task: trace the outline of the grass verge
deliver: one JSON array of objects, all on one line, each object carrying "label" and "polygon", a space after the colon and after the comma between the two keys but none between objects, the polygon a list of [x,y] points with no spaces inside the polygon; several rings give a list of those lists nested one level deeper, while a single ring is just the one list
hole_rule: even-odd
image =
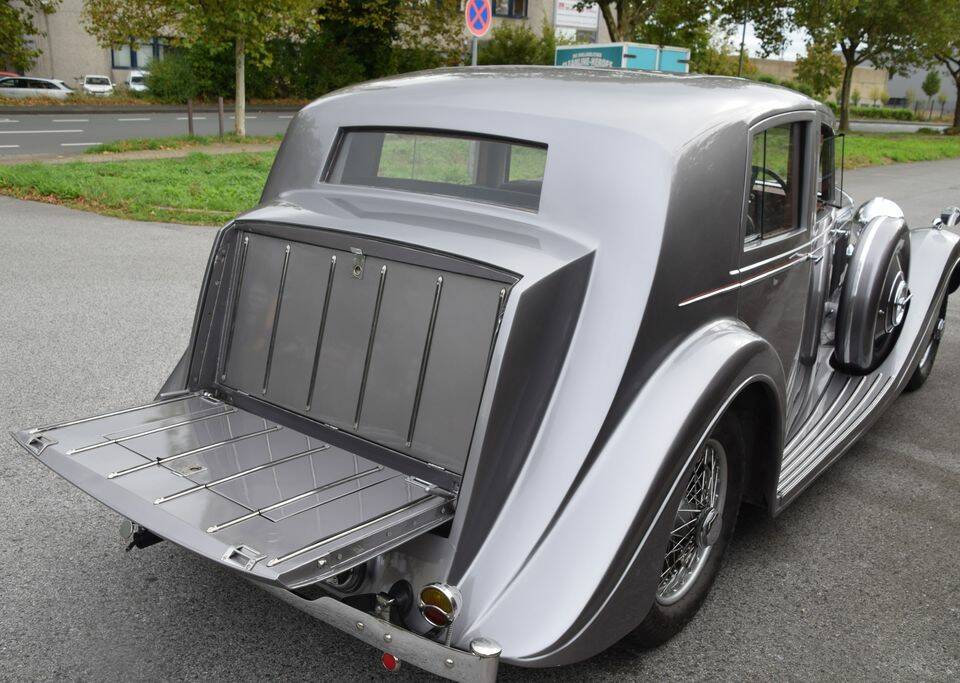
[{"label": "grass verge", "polygon": [[284,135],[280,134],[265,136],[249,136],[241,137],[233,133],[227,133],[222,140],[217,136],[178,136],[162,138],[134,138],[105,143],[89,147],[85,150],[85,154],[108,154],[147,150],[172,150],[199,147],[216,144],[224,144],[241,145],[279,143]]},{"label": "grass verge", "polygon": [[[276,152],[248,152],[214,155],[192,152],[185,157],[164,159],[111,161],[96,163],[73,162],[58,165],[37,163],[0,166],[0,192],[22,198],[61,204],[81,209],[124,218],[204,225],[219,225],[256,204]],[[960,157],[960,136],[909,134],[861,134],[849,134],[846,139],[846,168],[850,168]],[[128,141],[104,146],[111,152],[200,146],[205,138],[183,138],[171,140]]]},{"label": "grass verge", "polygon": [[960,157],[960,136],[931,135],[914,133],[851,133],[846,136],[845,153],[845,168],[850,169],[889,164],[935,160]]},{"label": "grass verge", "polygon": [[219,225],[256,204],[275,154],[270,152],[211,155],[195,152],[181,158],[108,162],[94,164],[79,162],[56,165],[36,163],[0,167],[0,192],[21,198],[61,204],[80,209],[130,219],[206,225]]}]

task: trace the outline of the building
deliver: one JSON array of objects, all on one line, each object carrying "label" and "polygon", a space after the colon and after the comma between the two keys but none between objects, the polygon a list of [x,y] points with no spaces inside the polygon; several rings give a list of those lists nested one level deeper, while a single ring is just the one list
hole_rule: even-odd
[{"label": "building", "polygon": [[[851,92],[859,93],[861,103],[872,104],[880,104],[873,99],[880,99],[881,94],[888,92],[888,72],[884,69],[878,69],[872,66],[857,66],[854,70]],[[796,76],[796,62],[792,60],[786,60],[750,57],[750,62],[757,70],[759,74],[771,76],[780,80],[794,80]]]},{"label": "building", "polygon": [[533,32],[539,33],[545,20],[549,26],[553,27],[557,35],[577,43],[596,42],[609,42],[610,37],[597,5],[593,5],[582,12],[575,11],[577,0],[491,0],[496,25],[500,23],[521,21],[526,23]]},{"label": "building", "polygon": [[937,96],[934,97],[933,110],[935,115],[939,115],[942,109],[945,115],[952,116],[956,103],[958,95],[956,86],[952,76],[944,66],[940,65],[927,69],[918,69],[904,76],[894,74],[890,79],[887,87],[891,105],[902,106],[907,106],[911,95],[916,105],[920,106],[924,110],[929,110],[930,105],[929,98],[923,93],[922,84],[929,71],[934,69],[940,74],[941,80],[940,94],[945,95],[948,99],[943,103],[937,101]]},{"label": "building", "polygon": [[130,69],[146,69],[152,60],[162,55],[163,45],[159,39],[154,39],[141,46],[130,45],[118,50],[107,49],[100,47],[94,37],[84,29],[81,18],[83,0],[62,0],[56,11],[48,15],[40,14],[34,21],[45,35],[35,36],[32,40],[41,53],[35,64],[26,75],[63,80],[69,87],[76,87],[83,75],[93,74],[109,76],[115,82],[125,81]]}]

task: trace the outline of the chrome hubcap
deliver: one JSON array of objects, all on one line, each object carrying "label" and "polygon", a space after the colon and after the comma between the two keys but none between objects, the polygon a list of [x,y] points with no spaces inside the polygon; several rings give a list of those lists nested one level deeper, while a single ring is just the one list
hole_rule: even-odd
[{"label": "chrome hubcap", "polygon": [[722,528],[722,515],[727,483],[727,466],[725,450],[716,439],[709,439],[699,453],[679,506],[675,514],[664,562],[659,579],[657,599],[660,604],[669,605],[681,599],[695,582],[720,535]]}]

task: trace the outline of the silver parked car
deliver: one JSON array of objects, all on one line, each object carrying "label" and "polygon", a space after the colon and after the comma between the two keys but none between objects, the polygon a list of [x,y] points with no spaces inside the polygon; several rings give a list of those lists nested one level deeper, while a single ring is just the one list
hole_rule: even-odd
[{"label": "silver parked car", "polygon": [[947,296],[960,284],[958,235],[942,228],[960,221],[960,209],[947,210],[929,226],[907,226],[896,204],[877,198],[858,206],[836,186],[837,139],[832,111],[797,92],[739,79],[564,68],[445,69],[377,81],[330,94],[300,111],[288,130],[258,206],[221,229],[210,256],[188,348],[153,403],[17,432],[15,439],[42,463],[121,514],[130,546],[144,547],[166,538],[239,573],[282,599],[380,649],[387,669],[403,661],[454,680],[493,680],[500,659],[529,668],[568,664],[594,655],[625,637],[645,646],[665,641],[694,615],[710,588],[744,503],[778,514],[863,434],[902,390],[919,388],[931,373],[944,325]]},{"label": "silver parked car", "polygon": [[0,97],[14,98],[21,99],[39,97],[59,99],[66,99],[74,92],[61,81],[49,79],[15,76],[0,79]]}]

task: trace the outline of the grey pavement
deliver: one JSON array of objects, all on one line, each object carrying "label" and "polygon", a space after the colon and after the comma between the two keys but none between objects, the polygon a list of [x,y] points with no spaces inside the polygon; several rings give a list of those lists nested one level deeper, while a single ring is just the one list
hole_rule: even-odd
[{"label": "grey pavement", "polygon": [[[78,154],[93,145],[122,139],[164,137],[186,135],[188,131],[187,116],[182,112],[126,112],[105,114],[0,114],[0,156],[44,154]],[[271,135],[284,132],[295,113],[291,111],[248,112],[246,119],[248,135]],[[218,116],[214,111],[194,114],[195,135],[218,135]],[[233,131],[236,119],[228,111],[225,120],[225,132]]]},{"label": "grey pavement", "polygon": [[[775,521],[752,512],[743,515],[722,572],[700,614],[677,638],[656,650],[645,652],[621,645],[585,663],[557,670],[533,671],[504,667],[503,680],[957,680],[960,672],[960,321],[960,297],[949,308],[947,332],[934,373],[922,391],[901,397],[861,442]],[[378,669],[377,652],[281,603],[231,573],[168,543],[125,554],[115,531],[119,517],[46,470],[5,438],[0,444],[0,680],[225,680],[388,680]],[[213,229],[131,222],[0,197],[0,432],[149,401],[186,344],[202,272],[214,233]],[[960,203],[960,160],[850,172],[846,184],[860,201],[879,193],[904,203],[909,216],[928,217],[945,204]],[[419,680],[425,677],[410,666],[393,680]]]},{"label": "grey pavement", "polygon": [[931,128],[937,130],[944,130],[949,126],[946,124],[931,122],[909,122],[887,121],[862,120],[850,121],[850,126],[851,130],[859,132],[890,133],[915,133],[922,128]]}]

